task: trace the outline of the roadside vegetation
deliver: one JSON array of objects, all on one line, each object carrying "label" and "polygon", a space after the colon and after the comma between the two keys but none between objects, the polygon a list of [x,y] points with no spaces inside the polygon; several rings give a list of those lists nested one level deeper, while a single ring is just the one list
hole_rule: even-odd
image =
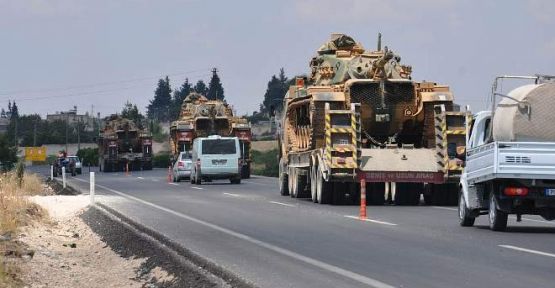
[{"label": "roadside vegetation", "polygon": [[26,200],[26,196],[36,195],[41,193],[43,189],[42,181],[37,175],[24,172],[24,168],[22,163],[18,163],[15,170],[0,174],[0,287],[19,287],[21,284],[17,276],[19,272],[18,267],[9,258],[18,256],[23,248],[19,247],[19,243],[12,240],[15,236],[19,228],[26,225],[33,219],[39,219],[43,217],[44,213],[40,207]]},{"label": "roadside vegetation", "polygon": [[273,177],[278,177],[279,168],[278,165],[278,153],[279,153],[278,149],[274,149],[266,151],[251,150],[252,162],[252,174]]}]

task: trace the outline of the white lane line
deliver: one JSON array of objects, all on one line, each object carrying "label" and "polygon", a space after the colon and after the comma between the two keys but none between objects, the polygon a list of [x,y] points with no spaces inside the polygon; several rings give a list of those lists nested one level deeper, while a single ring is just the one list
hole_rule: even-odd
[{"label": "white lane line", "polygon": [[433,208],[447,210],[454,211],[458,211],[458,209],[456,208],[447,207],[439,206],[430,206]]},{"label": "white lane line", "polygon": [[367,218],[365,219],[359,219],[359,217],[357,216],[348,215],[344,215],[344,217],[352,219],[358,220],[380,224],[392,226],[396,226],[399,225],[394,223],[383,221],[375,220]]},{"label": "white lane line", "polygon": [[284,203],[275,201],[269,201],[269,203],[271,203],[284,206],[291,207],[296,207],[296,205]]},{"label": "white lane line", "polygon": [[176,186],[179,186],[179,184],[171,182],[169,183],[168,184]]},{"label": "white lane line", "polygon": [[242,196],[238,194],[234,194],[225,192],[222,194],[234,197],[240,197]]},{"label": "white lane line", "polygon": [[203,190],[203,188],[194,186],[191,187],[192,189]]},{"label": "white lane line", "polygon": [[137,177],[139,179],[144,179],[144,177],[139,177],[141,176]]},{"label": "white lane line", "polygon": [[[294,259],[314,266],[327,271],[332,272],[355,281],[377,288],[395,288],[393,286],[372,278],[361,275],[356,273],[297,253],[274,245],[257,239],[247,235],[216,225],[170,209],[141,199],[119,191],[97,184],[97,186],[101,188],[131,200],[133,200],[151,207],[204,226],[223,233],[251,243],[267,249],[279,254],[287,256]],[[77,180],[88,183],[88,181],[80,179]]]},{"label": "white lane line", "polygon": [[510,245],[497,245],[500,247],[529,253],[539,255],[555,258],[555,254],[544,252],[536,250],[528,249]]}]

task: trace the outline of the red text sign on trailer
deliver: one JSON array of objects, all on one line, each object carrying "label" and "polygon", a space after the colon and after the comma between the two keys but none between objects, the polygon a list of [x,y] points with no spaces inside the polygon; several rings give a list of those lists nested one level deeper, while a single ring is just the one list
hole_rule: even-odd
[{"label": "red text sign on trailer", "polygon": [[387,171],[359,171],[358,176],[359,180],[363,179],[367,182],[409,182],[422,183],[422,182],[439,184],[444,183],[444,177],[443,173],[439,172],[422,172],[400,171],[395,172]]}]

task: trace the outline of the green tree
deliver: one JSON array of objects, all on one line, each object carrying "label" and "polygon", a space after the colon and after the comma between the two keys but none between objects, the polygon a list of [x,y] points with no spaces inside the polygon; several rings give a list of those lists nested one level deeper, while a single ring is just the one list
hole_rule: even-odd
[{"label": "green tree", "polygon": [[279,76],[273,75],[267,85],[267,89],[265,93],[264,98],[262,105],[261,112],[265,113],[269,113],[273,110],[280,111],[282,110],[282,105],[283,99],[288,89],[289,84],[283,68],[281,68],[280,71]]},{"label": "green tree", "polygon": [[206,95],[208,91],[207,87],[203,80],[198,80],[198,81],[194,87],[193,90],[198,93],[202,95]]},{"label": "green tree", "polygon": [[223,100],[224,98],[224,90],[221,82],[219,77],[217,73],[217,69],[213,67],[212,74],[213,72],[212,77],[210,81],[207,94],[207,98],[210,100],[217,100],[215,99]]},{"label": "green tree", "polygon": [[155,91],[154,99],[150,101],[150,103],[147,107],[147,114],[149,118],[158,120],[159,121],[170,121],[170,109],[172,102],[171,92],[172,92],[168,76],[165,77],[167,78],[158,80],[158,85]]},{"label": "green tree", "polygon": [[140,127],[142,127],[142,122],[144,118],[144,117],[140,112],[136,104],[133,104],[128,101],[124,104],[124,106],[121,112],[121,116],[128,119],[132,120],[134,123]]},{"label": "green tree", "polygon": [[17,161],[17,155],[16,157],[17,152],[16,147],[11,145],[13,142],[9,140],[10,139],[6,136],[8,135],[0,134],[0,170],[5,171],[11,169],[13,166]]},{"label": "green tree", "polygon": [[171,109],[171,120],[176,119],[179,115],[183,101],[185,98],[187,96],[194,90],[186,77],[185,81],[178,90],[175,90],[173,94],[173,98],[172,102],[173,102]]}]

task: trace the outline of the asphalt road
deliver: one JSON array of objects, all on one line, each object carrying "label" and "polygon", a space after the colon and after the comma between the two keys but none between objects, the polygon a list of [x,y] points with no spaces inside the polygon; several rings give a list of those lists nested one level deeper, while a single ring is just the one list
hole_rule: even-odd
[{"label": "asphalt road", "polygon": [[[261,287],[504,287],[555,287],[555,222],[548,222],[534,216],[528,216],[519,224],[511,217],[507,233],[488,231],[486,215],[478,218],[475,227],[463,228],[458,225],[456,207],[417,206],[413,207],[383,206],[368,206],[368,221],[357,220],[358,207],[319,205],[306,200],[293,199],[279,195],[276,179],[256,176],[238,185],[232,185],[227,181],[217,181],[199,186],[188,183],[167,183],[165,170],[143,171],[127,176],[121,173],[96,173],[97,200],[138,222],[161,233],[200,255]],[[88,172],[69,181],[88,190]]]}]

